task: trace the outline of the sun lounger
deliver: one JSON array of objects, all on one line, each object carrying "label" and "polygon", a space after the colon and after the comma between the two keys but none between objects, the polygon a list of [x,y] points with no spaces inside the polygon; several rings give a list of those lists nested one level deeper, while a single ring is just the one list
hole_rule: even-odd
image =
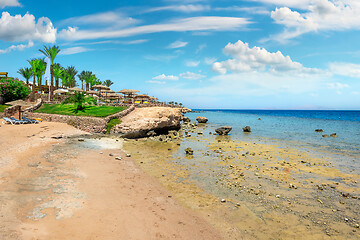
[{"label": "sun lounger", "polygon": [[4,121],[3,122],[4,124],[8,123],[13,125],[16,124],[20,124],[20,122],[18,122],[9,118],[5,117],[3,117]]},{"label": "sun lounger", "polygon": [[36,124],[40,122],[37,120],[30,119],[26,117],[23,117],[22,120],[27,121],[30,123]]},{"label": "sun lounger", "polygon": [[28,121],[20,120],[17,119],[13,117],[9,118],[14,121],[16,123],[21,124],[25,124],[30,123]]}]

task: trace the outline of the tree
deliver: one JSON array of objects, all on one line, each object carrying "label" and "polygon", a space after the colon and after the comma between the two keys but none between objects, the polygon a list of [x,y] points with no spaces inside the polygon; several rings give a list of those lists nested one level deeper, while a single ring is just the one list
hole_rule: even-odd
[{"label": "tree", "polygon": [[36,59],[30,59],[32,60],[28,60],[28,61],[31,66],[32,73],[33,77],[33,82],[32,89],[31,98],[33,102],[35,95],[35,75],[37,64],[37,63]]},{"label": "tree", "polygon": [[77,75],[79,79],[81,82],[81,89],[85,90],[84,89],[84,83],[86,76],[87,72],[86,74],[86,71],[83,70],[80,74]]},{"label": "tree", "polygon": [[55,88],[58,89],[59,87],[59,79],[61,75],[64,70],[62,66],[58,63],[57,63],[55,64],[54,64],[53,68],[53,72],[55,80]]},{"label": "tree", "polygon": [[54,61],[57,55],[60,51],[60,50],[59,46],[55,46],[55,45],[51,47],[49,46],[44,46],[44,50],[40,49],[38,50],[43,53],[45,56],[49,58],[51,63],[50,67],[51,77],[50,97],[50,99],[53,99],[53,80],[54,74],[53,69]]},{"label": "tree", "polygon": [[63,71],[66,72],[67,76],[67,87],[75,87],[76,85],[76,81],[75,77],[78,72],[74,66],[69,66]]},{"label": "tree", "polygon": [[79,92],[75,92],[74,98],[74,102],[76,109],[75,111],[77,112],[77,111],[85,109],[83,105],[85,101],[85,97],[84,93]]},{"label": "tree", "polygon": [[38,81],[39,91],[42,91],[42,77],[45,73],[47,64],[46,63],[44,58],[40,59],[36,59],[37,63],[37,66],[35,74],[37,77]]},{"label": "tree", "polygon": [[90,71],[85,71],[84,74],[84,79],[86,87],[86,91],[89,91],[89,87],[91,83],[93,76],[92,78],[93,73]]},{"label": "tree", "polygon": [[106,80],[102,83],[106,86],[109,87],[115,83],[113,82],[112,81],[108,79],[109,80]]},{"label": "tree", "polygon": [[26,84],[28,85],[29,84],[29,80],[32,76],[33,75],[32,70],[31,68],[26,68],[26,67],[24,68],[20,68],[17,73],[18,73],[23,76],[26,80]]}]

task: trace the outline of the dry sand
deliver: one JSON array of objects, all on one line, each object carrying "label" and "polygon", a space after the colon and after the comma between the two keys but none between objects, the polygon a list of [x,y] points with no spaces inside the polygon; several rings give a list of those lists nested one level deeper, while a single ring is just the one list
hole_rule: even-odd
[{"label": "dry sand", "polygon": [[[78,143],[77,139],[65,138],[75,135],[86,134],[65,124],[44,122],[37,125],[22,125],[18,126],[0,125],[0,239],[4,240],[11,239],[221,239],[219,233],[201,217],[192,211],[178,204],[174,196],[163,187],[154,179],[138,168],[130,157],[126,157],[121,150],[99,150],[87,148],[74,148],[70,142]],[[116,156],[121,156],[122,160],[115,160]],[[60,139],[51,138],[58,136],[64,137]]]}]

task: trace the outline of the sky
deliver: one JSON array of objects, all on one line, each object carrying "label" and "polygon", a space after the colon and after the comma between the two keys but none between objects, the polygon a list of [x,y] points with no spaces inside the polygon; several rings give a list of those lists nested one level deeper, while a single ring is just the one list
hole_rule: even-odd
[{"label": "sky", "polygon": [[19,68],[30,66],[26,60],[44,56],[38,51],[45,46],[58,45],[61,51],[54,61],[65,67],[72,65],[79,71],[92,71],[102,81],[109,79],[115,83],[110,87],[116,91],[123,89],[137,89],[146,94],[157,96],[160,100],[180,102],[189,108],[214,109],[321,109],[360,110],[360,1],[356,0],[153,0],[104,0],[100,1],[82,0],[73,1],[35,0],[0,0],[0,72],[5,71],[11,76],[23,79],[17,72]]}]

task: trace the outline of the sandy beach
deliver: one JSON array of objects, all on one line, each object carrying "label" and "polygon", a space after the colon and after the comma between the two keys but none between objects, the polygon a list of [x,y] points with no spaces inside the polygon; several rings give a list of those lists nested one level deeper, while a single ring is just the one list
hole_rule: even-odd
[{"label": "sandy beach", "polygon": [[[156,239],[223,239],[219,232],[200,214],[179,204],[175,196],[155,179],[140,169],[132,158],[127,156],[119,148],[122,144],[121,140],[110,139],[110,144],[97,148],[87,147],[79,142],[79,136],[88,134],[67,125],[60,123],[43,122],[36,125],[0,125],[0,142],[2,147],[0,153],[0,239]],[[105,149],[110,145],[117,149]]]}]

